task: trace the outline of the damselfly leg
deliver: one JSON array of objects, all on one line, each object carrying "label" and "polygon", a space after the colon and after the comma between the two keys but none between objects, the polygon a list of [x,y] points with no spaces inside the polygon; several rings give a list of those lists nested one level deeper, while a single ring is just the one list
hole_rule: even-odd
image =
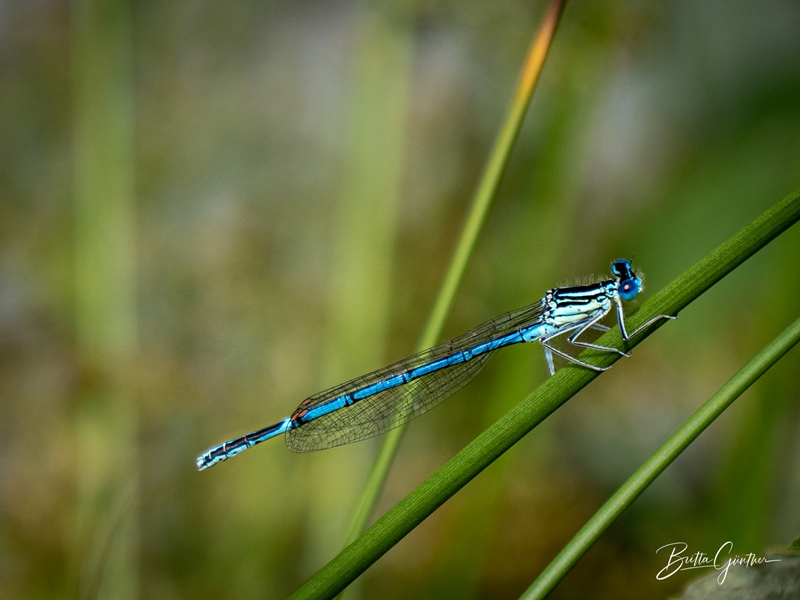
[{"label": "damselfly leg", "polygon": [[[608,311],[599,315],[580,328],[572,335],[568,338],[568,342],[573,345],[596,350],[617,353],[630,359],[630,355],[619,349],[580,341],[577,338],[589,329],[598,324],[597,322],[608,314]],[[607,327],[603,326],[607,332],[608,331]]]},{"label": "damselfly leg", "polygon": [[[552,353],[561,357],[580,366],[600,372],[607,370],[609,367],[601,367],[585,362],[562,351],[551,345],[550,341],[557,337],[576,330],[580,330],[587,326],[587,322],[581,322],[562,328],[549,335],[538,338],[539,343],[545,348],[545,355],[551,376],[554,375],[555,371],[552,359]],[[600,318],[605,315],[600,314]],[[616,352],[616,349],[611,349]]]},{"label": "damselfly leg", "polygon": [[653,317],[644,324],[639,327],[633,332],[629,334],[627,333],[625,325],[625,317],[621,300],[618,295],[615,299],[616,301],[616,309],[622,340],[627,341],[655,323],[662,319],[676,320],[679,317],[676,315],[668,315],[664,314]]}]

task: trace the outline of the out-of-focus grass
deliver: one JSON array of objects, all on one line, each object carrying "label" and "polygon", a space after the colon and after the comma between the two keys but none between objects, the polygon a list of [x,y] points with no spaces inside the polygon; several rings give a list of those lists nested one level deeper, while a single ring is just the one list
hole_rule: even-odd
[{"label": "out-of-focus grass", "polygon": [[136,262],[131,27],[129,5],[124,2],[112,4],[80,0],[72,5],[72,56],[74,141],[73,164],[74,199],[75,351],[80,379],[74,414],[74,499],[63,526],[70,531],[66,579],[67,592],[81,598],[108,598],[131,599],[139,597],[139,509],[138,412],[130,386],[130,373],[137,353]]},{"label": "out-of-focus grass", "polygon": [[[386,337],[392,305],[394,256],[404,163],[405,133],[407,129],[412,40],[409,16],[403,8],[362,6],[356,21],[355,60],[352,68],[342,180],[339,186],[333,245],[334,258],[331,267],[331,297],[323,362],[324,378],[329,381],[344,381],[354,372],[369,372],[377,357],[385,356]],[[309,565],[315,565],[340,549],[368,469],[369,453],[349,452],[350,469],[338,469],[341,459],[330,452],[316,455],[309,474],[317,483],[318,492],[310,501],[308,539],[317,541],[308,558]]]},{"label": "out-of-focus grass", "polygon": [[[542,599],[549,595],[555,587],[580,558],[608,528],[687,447],[746,390],[800,341],[800,319],[796,320],[730,379],[725,385],[696,411],[609,499],[581,529],[553,560],[520,598],[526,600]],[[715,566],[719,567],[715,556]]]}]

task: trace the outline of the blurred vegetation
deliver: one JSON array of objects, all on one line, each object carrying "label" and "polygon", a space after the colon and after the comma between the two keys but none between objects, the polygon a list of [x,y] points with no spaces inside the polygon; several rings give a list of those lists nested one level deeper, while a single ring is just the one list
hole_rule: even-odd
[{"label": "blurred vegetation", "polygon": [[[798,318],[729,380],[667,439],[603,505],[559,553],[520,598],[527,600],[546,597],[588,550],[616,520],[705,430],[767,371],[800,341],[800,318]],[[697,566],[714,567],[720,577],[719,582],[723,582],[731,563],[732,542],[726,541],[707,563],[692,561],[691,556],[697,557],[701,551],[691,550],[682,542],[674,542],[661,547],[656,552],[669,551],[669,560],[658,574],[657,579],[664,579],[680,571],[688,563],[687,570]],[[733,555],[739,560],[745,555],[756,564],[762,563],[762,558],[754,553]],[[658,294],[657,298],[669,299],[670,285]],[[678,554],[680,560],[674,561],[673,551],[682,548]],[[795,195],[796,205],[800,208],[800,196]],[[703,554],[707,557],[712,557],[711,552]],[[724,253],[714,251],[718,257]],[[800,216],[799,210],[794,221]],[[656,301],[655,297],[648,305]],[[792,595],[786,594],[787,599]]]},{"label": "blurred vegetation", "polygon": [[[130,3],[121,31],[100,42],[130,52],[128,76],[108,68],[106,50],[82,54],[81,2],[5,2],[0,11],[0,596],[14,599],[81,596],[97,580],[100,599],[132,586],[145,598],[255,598],[287,596],[336,553],[378,440],[307,455],[293,455],[278,441],[203,474],[194,471],[194,456],[212,444],[280,419],[315,391],[409,355],[428,315],[480,170],[506,108],[519,67],[545,3],[349,2]],[[658,289],[795,187],[800,179],[800,8],[788,0],[641,3],[591,0],[568,4],[524,128],[445,331],[450,338],[497,314],[533,302],[548,288],[607,270],[610,259],[631,255],[648,275],[648,290]],[[795,317],[800,300],[800,231],[789,230],[574,399],[424,523],[363,576],[356,591],[364,598],[517,597],[610,494],[713,392]],[[588,587],[596,598],[664,597],[678,593],[689,577],[656,581],[658,547],[679,540],[710,551],[729,539],[741,553],[789,543],[800,531],[800,377],[795,350],[729,409],[619,520],[554,591],[552,598],[573,598]],[[378,509],[384,512],[541,381],[547,374],[538,348],[508,348],[467,389],[408,428]],[[79,94],[78,82],[95,59],[126,93],[132,140],[114,139],[116,170],[90,174],[80,144],[83,119],[102,124],[101,97]],[[85,228],[88,175],[124,194],[129,172],[133,207],[114,227]],[[107,269],[125,285],[124,260],[131,260],[135,286],[127,297],[111,280],[87,290],[87,268]],[[100,397],[110,429],[87,433],[86,418]],[[129,561],[126,581],[100,568]],[[91,308],[96,293],[101,306],[117,306],[109,321]],[[98,520],[82,526],[89,490]],[[112,262],[127,233],[134,255]],[[128,461],[123,437],[131,432],[135,459]],[[135,415],[119,420],[129,396]]]}]

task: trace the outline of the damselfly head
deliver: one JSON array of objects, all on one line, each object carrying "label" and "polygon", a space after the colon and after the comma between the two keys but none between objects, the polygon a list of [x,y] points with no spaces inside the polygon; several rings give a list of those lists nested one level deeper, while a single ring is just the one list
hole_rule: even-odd
[{"label": "damselfly head", "polygon": [[626,301],[632,300],[642,289],[642,281],[633,270],[630,261],[626,259],[617,259],[611,263],[611,272],[616,277],[618,286],[618,291],[620,298]]}]

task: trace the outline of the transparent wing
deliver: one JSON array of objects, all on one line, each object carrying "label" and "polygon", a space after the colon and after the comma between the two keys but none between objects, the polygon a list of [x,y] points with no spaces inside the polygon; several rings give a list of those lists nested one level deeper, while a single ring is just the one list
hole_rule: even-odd
[{"label": "transparent wing", "polygon": [[[436,406],[460,389],[479,373],[494,351],[477,356],[468,361],[429,374],[397,387],[389,389],[317,418],[286,432],[286,443],[290,450],[297,452],[319,450],[358,441],[381,434],[404,423]],[[544,306],[538,303],[505,314],[488,321],[451,341],[421,352],[384,368],[342,384],[313,396],[301,404],[297,411],[309,409],[380,381],[492,340],[539,321]]]}]

